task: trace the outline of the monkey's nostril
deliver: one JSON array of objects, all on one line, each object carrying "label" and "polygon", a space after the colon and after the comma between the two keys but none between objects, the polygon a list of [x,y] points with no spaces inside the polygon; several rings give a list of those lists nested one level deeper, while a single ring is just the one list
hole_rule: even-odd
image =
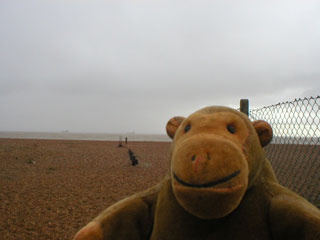
[{"label": "monkey's nostril", "polygon": [[210,154],[208,151],[207,155],[207,159],[210,160],[211,159]]},{"label": "monkey's nostril", "polygon": [[196,155],[193,155],[192,157],[192,161],[195,161],[196,157]]}]

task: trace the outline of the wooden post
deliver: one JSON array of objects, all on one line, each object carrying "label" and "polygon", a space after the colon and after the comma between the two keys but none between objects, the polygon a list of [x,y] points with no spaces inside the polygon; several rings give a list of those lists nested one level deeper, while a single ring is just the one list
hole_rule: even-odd
[{"label": "wooden post", "polygon": [[247,115],[248,117],[249,115],[249,100],[247,99],[241,99],[240,102],[240,111]]},{"label": "wooden post", "polygon": [[122,144],[122,138],[123,137],[119,136],[119,142],[118,147],[123,147]]}]

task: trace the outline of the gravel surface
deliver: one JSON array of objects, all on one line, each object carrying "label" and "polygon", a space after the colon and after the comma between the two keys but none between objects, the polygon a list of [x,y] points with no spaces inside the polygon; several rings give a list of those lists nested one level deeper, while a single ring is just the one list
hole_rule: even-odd
[{"label": "gravel surface", "polygon": [[[0,239],[12,240],[35,239],[71,239],[77,231],[95,217],[108,206],[128,196],[154,185],[162,179],[169,169],[169,162],[170,142],[130,142],[118,148],[118,142],[96,141],[39,140],[7,139],[0,139]],[[132,166],[129,158],[128,147],[134,152],[139,162],[138,166]]]},{"label": "gravel surface", "polygon": [[[124,198],[154,185],[160,181],[169,170],[170,142],[130,142],[118,148],[118,142],[103,141],[55,140],[0,139],[0,240],[49,239],[71,239],[77,231],[110,205]],[[320,146],[286,145],[271,145],[266,148],[267,154],[281,183],[305,197],[316,206],[320,207],[319,160]],[[128,152],[130,147],[140,163],[132,167]]]}]

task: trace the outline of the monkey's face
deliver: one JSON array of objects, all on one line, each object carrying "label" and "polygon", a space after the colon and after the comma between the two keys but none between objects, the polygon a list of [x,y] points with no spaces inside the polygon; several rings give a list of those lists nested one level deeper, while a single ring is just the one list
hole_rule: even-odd
[{"label": "monkey's face", "polygon": [[[175,197],[180,205],[188,212],[197,217],[204,219],[214,219],[226,216],[238,207],[248,187],[249,177],[249,172],[255,166],[250,162],[252,158],[248,158],[247,151],[248,138],[251,133],[247,123],[248,119],[243,119],[243,116],[228,111],[220,112],[205,112],[200,111],[193,114],[186,119],[180,119],[179,124],[174,123],[177,127],[174,132],[174,143],[172,151],[171,164],[172,187]],[[255,141],[259,141],[258,136]]]}]

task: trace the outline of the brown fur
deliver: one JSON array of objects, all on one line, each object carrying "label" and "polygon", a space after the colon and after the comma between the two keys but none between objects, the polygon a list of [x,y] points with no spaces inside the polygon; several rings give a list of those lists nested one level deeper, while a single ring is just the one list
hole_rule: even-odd
[{"label": "brown fur", "polygon": [[263,121],[252,122],[243,114],[235,110],[223,107],[208,107],[198,111],[186,118],[178,117],[170,119],[167,125],[167,133],[173,140],[172,146],[170,174],[158,185],[146,191],[123,200],[108,208],[95,219],[75,235],[75,240],[102,239],[150,239],[154,240],[179,239],[302,239],[320,239],[320,211],[306,200],[279,184],[269,162],[266,158],[262,147],[268,145],[272,138],[272,130],[269,124]]}]

